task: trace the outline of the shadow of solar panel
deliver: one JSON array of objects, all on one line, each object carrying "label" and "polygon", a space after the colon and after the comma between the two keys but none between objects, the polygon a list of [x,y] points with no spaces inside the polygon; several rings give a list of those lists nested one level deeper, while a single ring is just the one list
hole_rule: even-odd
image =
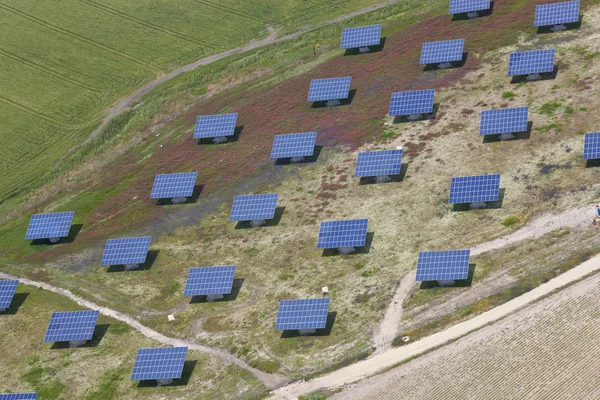
[{"label": "shadow of solar panel", "polygon": [[499,197],[500,174],[488,174],[488,175],[457,177],[452,178],[450,192],[449,204],[473,203],[498,201]]},{"label": "shadow of solar panel", "polygon": [[419,253],[416,278],[417,281],[459,280],[463,280],[468,278],[470,257],[470,250],[453,250],[451,251],[445,251],[423,252]]},{"label": "shadow of solar panel", "polygon": [[600,159],[600,132],[593,132],[585,134],[584,139],[584,149],[583,158],[587,160]]},{"label": "shadow of solar panel", "polygon": [[372,25],[366,26],[343,29],[340,49],[346,49],[379,45],[381,40],[381,33],[382,25]]},{"label": "shadow of solar panel", "polygon": [[541,5],[536,6],[534,25],[536,27],[551,25],[556,25],[568,23],[578,22],[580,17],[580,1],[569,1],[567,2],[563,2]]},{"label": "shadow of solar panel", "polygon": [[33,392],[29,393],[25,393],[9,394],[0,394],[0,400],[36,400],[37,398],[37,393]]},{"label": "shadow of solar panel", "polygon": [[322,329],[326,327],[330,298],[316,298],[312,299],[292,300],[281,300],[279,306],[275,329],[278,331],[307,329]]},{"label": "shadow of solar panel", "polygon": [[216,266],[210,267],[191,268],[189,271],[186,284],[184,291],[184,296],[219,295],[230,294],[232,289],[236,266]]},{"label": "shadow of solar panel", "polygon": [[351,81],[352,77],[341,77],[337,78],[316,79],[311,81],[307,102],[321,101],[338,100],[348,98],[351,85]]},{"label": "shadow of solar panel", "polygon": [[43,342],[51,342],[89,340],[92,339],[99,313],[99,310],[84,310],[86,311],[62,312],[54,312],[51,319]]},{"label": "shadow of solar panel", "polygon": [[101,263],[102,266],[137,264],[143,264],[146,260],[149,247],[151,241],[151,237],[139,237],[127,238],[109,239],[106,244]]},{"label": "shadow of solar panel", "polygon": [[456,40],[452,40],[423,43],[420,61],[420,64],[433,64],[456,61],[462,61],[463,57],[464,43],[464,39],[458,39]]},{"label": "shadow of solar panel", "polygon": [[259,194],[255,195],[249,195],[235,196],[231,213],[228,221],[247,221],[272,219],[275,213],[278,196],[278,194]]},{"label": "shadow of solar panel", "polygon": [[508,76],[527,75],[539,73],[553,72],[555,60],[555,49],[550,49],[548,50],[539,50],[511,53],[509,61]]},{"label": "shadow of solar panel", "polygon": [[509,108],[493,110],[485,110],[481,112],[480,125],[480,135],[486,135],[508,133],[524,132],[528,130],[528,107],[520,107],[516,108]]},{"label": "shadow of solar panel", "polygon": [[239,113],[230,113],[228,114],[220,114],[204,116],[199,116],[197,119],[193,138],[196,139],[230,136],[234,135],[238,114]]},{"label": "shadow of solar panel", "polygon": [[161,174],[156,175],[150,197],[152,199],[160,199],[173,198],[188,197],[192,196],[197,176],[197,172],[190,172],[186,173]]},{"label": "shadow of solar panel", "polygon": [[74,215],[74,212],[57,212],[59,213],[39,214],[35,214],[31,217],[25,240],[44,239],[68,237]]},{"label": "shadow of solar panel", "polygon": [[332,248],[357,247],[364,246],[366,241],[368,221],[368,219],[359,219],[355,220],[345,220],[322,222],[320,225],[320,230],[318,239],[317,248],[327,249]]},{"label": "shadow of solar panel", "polygon": [[311,156],[313,155],[315,146],[317,133],[315,132],[307,132],[303,133],[299,133],[278,135],[275,136],[272,150],[270,158],[273,159]]},{"label": "shadow of solar panel", "polygon": [[491,9],[490,8],[491,6],[491,0],[450,0],[450,5],[449,14],[458,14]]},{"label": "shadow of solar panel", "polygon": [[15,293],[17,287],[20,280],[0,280],[0,309],[7,309],[9,308]]},{"label": "shadow of solar panel", "polygon": [[181,378],[188,348],[186,347],[175,347],[171,348],[151,348],[139,349],[137,355],[131,377],[132,380],[176,379]]},{"label": "shadow of solar panel", "polygon": [[403,150],[384,150],[382,151],[359,152],[354,177],[368,177],[390,175],[400,175]]},{"label": "shadow of solar panel", "polygon": [[392,93],[391,98],[388,115],[391,116],[398,116],[430,113],[433,111],[435,91],[434,89],[427,89],[429,90],[424,90],[400,92],[396,92]]}]

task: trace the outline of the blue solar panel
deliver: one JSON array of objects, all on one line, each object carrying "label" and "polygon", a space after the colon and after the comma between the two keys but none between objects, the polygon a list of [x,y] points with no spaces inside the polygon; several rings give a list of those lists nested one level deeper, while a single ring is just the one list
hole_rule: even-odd
[{"label": "blue solar panel", "polygon": [[540,73],[551,72],[554,70],[554,64],[555,52],[554,48],[549,50],[539,50],[511,53],[509,61],[508,76],[525,75]]},{"label": "blue solar panel", "polygon": [[203,116],[199,116],[197,119],[193,138],[196,139],[230,136],[234,135],[238,114],[236,113],[230,113],[228,114],[222,114]]},{"label": "blue solar panel", "polygon": [[370,26],[366,26],[342,29],[341,49],[345,49],[380,45],[382,25],[372,25]]},{"label": "blue solar panel", "polygon": [[184,292],[184,296],[217,295],[230,294],[232,288],[236,266],[217,266],[211,267],[190,268]]},{"label": "blue solar panel", "polygon": [[416,279],[418,281],[449,280],[463,280],[468,278],[469,272],[470,250],[454,250],[450,251],[419,252]]},{"label": "blue solar panel", "polygon": [[317,248],[322,248],[326,249],[331,248],[357,247],[364,246],[366,242],[368,219],[360,219],[356,220],[345,220],[322,222],[320,226]]},{"label": "blue solar panel", "polygon": [[187,197],[192,196],[197,176],[197,172],[191,172],[185,173],[162,174],[156,175],[150,198],[153,199],[159,199],[174,198]]},{"label": "blue solar panel", "polygon": [[435,91],[434,89],[430,89],[426,90],[410,91],[392,93],[389,109],[388,116],[397,116],[430,113],[433,111]]},{"label": "blue solar panel", "polygon": [[281,300],[280,303],[276,323],[276,330],[281,331],[289,330],[312,329],[322,329],[326,327],[327,318],[330,298],[320,298],[296,300]]},{"label": "blue solar panel", "polygon": [[188,347],[173,347],[171,348],[151,348],[139,349],[137,355],[132,373],[131,380],[179,379],[182,375]]},{"label": "blue solar panel", "polygon": [[377,176],[396,175],[400,174],[403,151],[401,150],[385,150],[381,151],[359,152],[354,177],[370,177]]},{"label": "blue solar panel", "polygon": [[60,238],[68,236],[74,215],[74,212],[57,212],[59,213],[39,214],[35,214],[31,217],[25,240],[41,239]]},{"label": "blue solar panel", "polygon": [[587,160],[592,159],[600,159],[600,132],[594,132],[585,134],[584,139],[584,151],[583,158]]},{"label": "blue solar panel", "polygon": [[580,1],[569,1],[567,2],[563,2],[541,5],[536,6],[534,26],[537,27],[551,25],[556,25],[568,23],[579,22],[580,13]]},{"label": "blue solar panel", "polygon": [[457,177],[452,178],[450,190],[449,204],[473,203],[497,201],[499,197],[500,174],[488,174],[488,175]]},{"label": "blue solar panel", "polygon": [[337,78],[316,79],[311,81],[307,102],[323,101],[346,99],[349,95],[352,77],[341,77]]},{"label": "blue solar panel", "polygon": [[275,136],[270,159],[298,157],[313,156],[317,133],[315,132],[306,132],[304,133],[300,133],[277,135]]},{"label": "blue solar panel", "polygon": [[236,196],[234,199],[229,221],[247,221],[273,219],[275,213],[278,196],[278,194],[258,194],[254,195],[248,195]]},{"label": "blue solar panel", "polygon": [[458,14],[491,9],[490,0],[450,0],[450,7],[449,14]]},{"label": "blue solar panel", "polygon": [[459,39],[455,40],[451,40],[423,43],[420,61],[420,64],[434,64],[455,61],[461,61],[463,57],[464,39]]},{"label": "blue solar panel", "polygon": [[0,280],[0,309],[7,309],[9,308],[15,293],[17,287],[20,280]]},{"label": "blue solar panel", "polygon": [[0,400],[36,400],[37,398],[37,393],[33,392],[31,393],[7,394],[0,394]]},{"label": "blue solar panel", "polygon": [[151,237],[137,237],[127,238],[109,239],[105,247],[101,263],[102,266],[136,264],[143,264],[146,260]]},{"label": "blue solar panel", "polygon": [[92,339],[97,319],[99,314],[99,310],[84,310],[86,311],[63,312],[54,312],[51,318],[45,338],[43,342],[71,341],[88,340]]},{"label": "blue solar panel", "polygon": [[528,127],[528,107],[520,107],[516,108],[510,108],[491,110],[485,110],[481,112],[480,127],[480,135],[486,135],[523,132],[527,131]]}]

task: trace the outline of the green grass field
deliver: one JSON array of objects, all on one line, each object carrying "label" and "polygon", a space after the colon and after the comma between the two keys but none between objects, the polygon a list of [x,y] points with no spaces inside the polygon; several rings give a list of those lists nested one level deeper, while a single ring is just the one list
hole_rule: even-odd
[{"label": "green grass field", "polygon": [[220,52],[268,36],[268,26],[282,34],[338,16],[344,13],[379,2],[375,0],[330,1],[274,0],[223,1],[205,0],[142,0],[136,1],[114,0],[65,0],[58,3],[29,0],[5,0],[0,3],[0,80],[2,84],[0,97],[0,202],[36,187],[53,176],[52,167],[71,148],[84,140],[100,122],[106,108],[138,87],[163,73],[207,55]]}]

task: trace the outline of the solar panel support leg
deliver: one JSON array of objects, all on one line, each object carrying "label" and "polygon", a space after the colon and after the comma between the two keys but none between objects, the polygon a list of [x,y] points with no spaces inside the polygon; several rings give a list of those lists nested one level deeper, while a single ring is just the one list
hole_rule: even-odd
[{"label": "solar panel support leg", "polygon": [[172,204],[178,204],[185,203],[187,199],[186,197],[176,197],[171,199]]},{"label": "solar panel support leg", "polygon": [[480,16],[478,12],[474,11],[473,12],[469,12],[467,15],[467,17],[471,19],[472,18],[476,18]]},{"label": "solar panel support leg", "polygon": [[48,239],[50,243],[58,243],[60,241],[60,237],[53,237],[55,238],[50,238]]},{"label": "solar panel support leg", "polygon": [[452,64],[449,62],[446,62],[438,64],[438,68],[441,69],[448,69],[452,67]]},{"label": "solar panel support leg", "polygon": [[250,222],[250,225],[254,228],[262,226],[266,224],[266,220],[262,219],[263,220],[254,220]]},{"label": "solar panel support leg", "polygon": [[213,138],[213,143],[215,144],[219,144],[227,142],[227,137],[223,136],[221,136]]},{"label": "solar panel support leg", "polygon": [[500,139],[503,140],[508,140],[513,139],[516,137],[511,133],[504,133],[500,134]]},{"label": "solar panel support leg", "polygon": [[567,29],[567,27],[563,24],[557,24],[556,26],[555,24],[551,30],[554,32],[563,31]]},{"label": "solar panel support leg", "polygon": [[358,49],[359,53],[367,53],[371,51],[369,47],[367,46],[363,47],[361,47]]},{"label": "solar panel support leg", "polygon": [[164,386],[169,385],[173,383],[173,379],[157,379],[157,386]]},{"label": "solar panel support leg", "polygon": [[421,120],[423,118],[422,114],[412,114],[408,116],[408,120],[410,121],[414,121]]},{"label": "solar panel support leg", "polygon": [[451,286],[455,284],[455,280],[437,280],[438,284],[440,287],[444,287]]},{"label": "solar panel support leg", "polygon": [[538,73],[534,73],[536,74],[531,74],[526,77],[526,80],[529,81],[534,81],[539,80],[541,79],[541,75]]},{"label": "solar panel support leg", "polygon": [[303,336],[310,335],[316,333],[316,329],[300,329],[299,331],[298,329],[299,334]]},{"label": "solar panel support leg", "polygon": [[125,264],[124,267],[125,271],[127,271],[134,270],[139,268],[139,264]]},{"label": "solar panel support leg", "polygon": [[69,346],[70,348],[74,348],[79,347],[85,344],[86,342],[86,340],[77,340],[75,341],[69,341]]},{"label": "solar panel support leg", "polygon": [[299,163],[304,161],[304,157],[300,156],[301,157],[292,157],[291,159],[291,163]]},{"label": "solar panel support leg", "polygon": [[221,294],[213,294],[211,295],[207,295],[207,299],[205,299],[209,302],[211,302],[222,299],[224,296]]},{"label": "solar panel support leg", "polygon": [[326,106],[329,107],[337,106],[341,105],[341,102],[339,100],[335,99],[336,100],[331,100],[327,101]]},{"label": "solar panel support leg", "polygon": [[391,177],[388,175],[384,175],[380,176],[376,176],[375,178],[375,182],[378,183],[384,183],[389,182],[391,181]]},{"label": "solar panel support leg", "polygon": [[356,250],[355,249],[354,247],[342,247],[337,250],[343,255],[347,255],[352,253]]},{"label": "solar panel support leg", "polygon": [[473,202],[471,203],[470,204],[470,208],[473,209],[479,209],[488,207],[486,202]]}]

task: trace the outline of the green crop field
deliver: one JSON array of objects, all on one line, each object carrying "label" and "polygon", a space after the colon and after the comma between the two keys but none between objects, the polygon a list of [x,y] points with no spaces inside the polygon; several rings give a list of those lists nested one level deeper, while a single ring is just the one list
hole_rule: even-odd
[{"label": "green crop field", "polygon": [[376,4],[377,0],[328,1],[276,0],[219,1],[209,0],[132,0],[64,0],[60,1],[4,0],[0,4],[0,119],[0,202],[37,186],[54,175],[52,171],[58,161],[71,149],[85,139],[102,120],[106,108],[141,85],[177,67],[199,59],[267,36],[270,28],[281,34],[292,32],[298,28],[318,23],[370,4]]}]

